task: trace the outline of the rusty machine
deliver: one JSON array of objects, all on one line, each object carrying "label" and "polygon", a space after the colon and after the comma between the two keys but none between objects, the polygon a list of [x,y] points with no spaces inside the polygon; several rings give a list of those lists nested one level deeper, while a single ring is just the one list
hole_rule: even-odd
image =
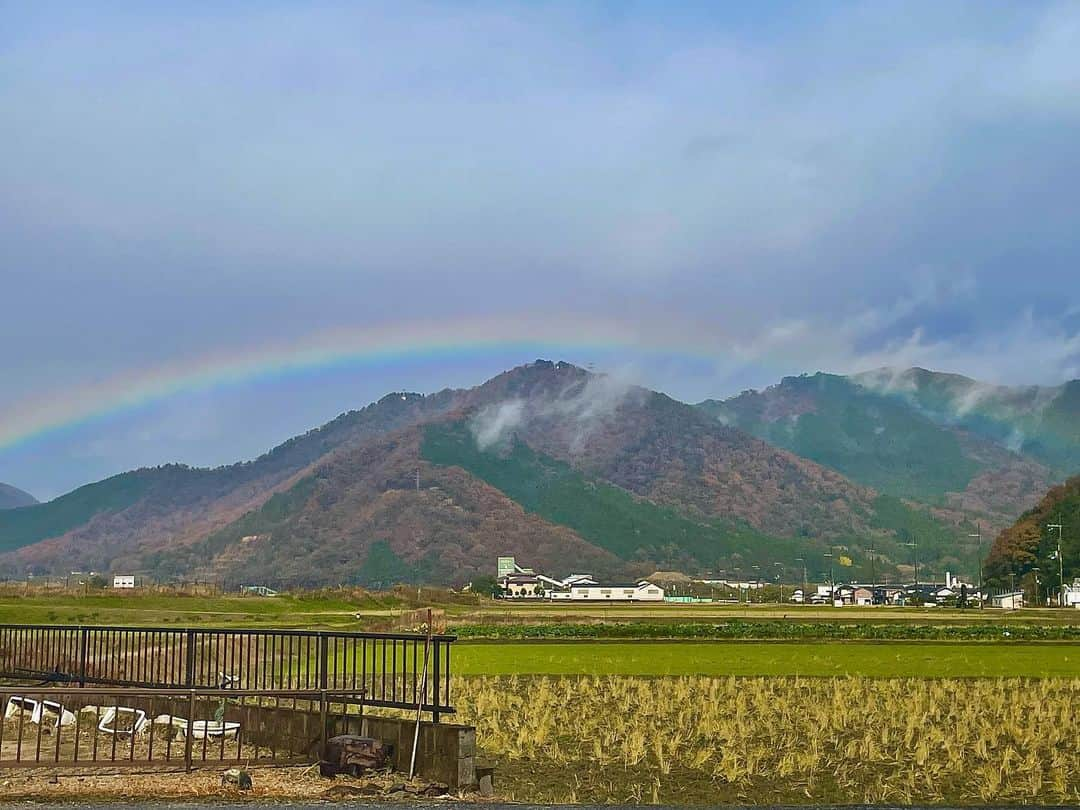
[{"label": "rusty machine", "polygon": [[332,777],[340,773],[358,776],[365,771],[382,769],[386,767],[392,752],[392,747],[375,738],[346,734],[333,737],[327,740],[325,755],[320,762],[320,774],[325,777]]}]

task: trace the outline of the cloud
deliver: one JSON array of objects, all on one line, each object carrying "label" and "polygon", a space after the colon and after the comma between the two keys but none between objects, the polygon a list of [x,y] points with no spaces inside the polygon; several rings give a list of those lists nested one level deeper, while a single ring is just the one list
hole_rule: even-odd
[{"label": "cloud", "polygon": [[[764,3],[736,13],[722,3],[679,12],[647,4],[614,11],[604,4],[401,3],[232,4],[174,10],[163,4],[95,9],[26,3],[7,11],[0,39],[0,107],[19,111],[5,126],[0,162],[1,415],[110,380],[264,344],[302,344],[310,335],[341,329],[573,312],[577,320],[617,321],[642,382],[689,400],[771,383],[781,374],[918,363],[1000,382],[1056,383],[1079,375],[1076,212],[1080,173],[1080,7],[1071,2],[802,4],[780,11]],[[343,377],[311,395],[310,410],[355,406],[354,384]],[[428,389],[473,369],[449,361],[413,387]],[[221,452],[250,453],[240,439],[269,409],[258,409],[221,446]],[[373,394],[401,386],[390,371],[364,379]],[[691,360],[657,356],[669,345],[701,347]],[[524,359],[493,352],[504,368]]]},{"label": "cloud", "polygon": [[470,421],[469,425],[479,449],[485,451],[505,443],[514,430],[522,424],[525,410],[525,400],[514,399],[483,407]]},{"label": "cloud", "polygon": [[571,454],[580,452],[589,436],[596,430],[624,404],[640,403],[647,394],[645,390],[629,382],[624,369],[615,374],[590,374],[583,380],[569,382],[560,390],[533,394],[527,398],[513,398],[481,408],[470,420],[469,426],[479,449],[485,451],[503,447],[516,430],[540,429],[557,432],[566,437]]}]

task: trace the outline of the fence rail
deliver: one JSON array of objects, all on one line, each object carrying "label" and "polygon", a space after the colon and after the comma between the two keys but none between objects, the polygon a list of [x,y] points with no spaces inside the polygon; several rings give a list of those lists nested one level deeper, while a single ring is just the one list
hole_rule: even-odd
[{"label": "fence rail", "polygon": [[[227,687],[243,690],[326,690],[364,694],[366,706],[415,709],[419,702],[437,723],[441,714],[455,711],[450,701],[451,646],[455,636],[434,635],[428,648],[424,634],[285,630],[145,628],[102,626],[0,625],[0,677],[95,685],[105,685],[206,690]],[[428,657],[428,679],[422,677],[425,653]]]},{"label": "fence rail", "polygon": [[354,711],[361,694],[323,690],[258,691],[250,690],[188,690],[81,687],[38,689],[5,687],[0,690],[3,719],[0,728],[0,768],[34,768],[155,766],[192,768],[204,763],[237,763],[248,762],[285,764],[312,761],[324,750],[329,728],[349,730],[351,723],[359,724],[361,715]]}]

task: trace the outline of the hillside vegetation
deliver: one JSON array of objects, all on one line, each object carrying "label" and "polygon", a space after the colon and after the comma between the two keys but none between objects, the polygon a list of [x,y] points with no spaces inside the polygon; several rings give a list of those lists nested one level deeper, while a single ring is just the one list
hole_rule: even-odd
[{"label": "hillside vegetation", "polygon": [[1080,472],[1080,380],[1071,380],[1057,387],[991,385],[958,375],[913,368],[899,372],[887,369],[858,375],[854,379],[862,385],[910,404],[940,424],[953,426],[991,441],[1047,465],[1060,478]]},{"label": "hillside vegetation", "polygon": [[838,471],[849,478],[890,495],[947,508],[1003,528],[1020,511],[1031,506],[1050,483],[1054,474],[1035,455],[1015,454],[997,434],[984,435],[965,428],[958,405],[949,410],[944,402],[934,398],[936,409],[925,407],[922,401],[865,376],[852,378],[819,373],[814,375],[784,378],[779,384],[761,391],[748,391],[725,401],[707,400],[698,407],[715,418]]},{"label": "hillside vegetation", "polygon": [[703,410],[721,420],[838,471],[853,479],[895,496],[937,501],[948,491],[963,491],[978,472],[980,465],[966,454],[955,432],[938,425],[906,403],[859,386],[843,376],[818,374],[808,377],[786,377],[779,385],[761,392],[748,392],[725,402],[707,400],[699,405]]},{"label": "hillside vegetation", "polygon": [[521,441],[513,441],[507,452],[481,452],[468,429],[461,423],[431,425],[425,430],[422,457],[438,465],[460,467],[495,487],[529,511],[550,522],[569,527],[587,541],[625,560],[648,561],[663,566],[699,568],[740,553],[748,562],[765,562],[786,555],[796,556],[798,545],[794,540],[771,537],[749,527],[725,523],[719,520],[693,521],[672,508],[658,505],[606,482],[594,480],[564,463],[536,452]]},{"label": "hillside vegetation", "polygon": [[1041,580],[1055,589],[1060,586],[1060,567],[1056,557],[1059,533],[1048,528],[1048,524],[1059,524],[1066,527],[1061,536],[1062,559],[1066,583],[1080,574],[1080,476],[1074,476],[1063,484],[1052,488],[1035,508],[1021,515],[1014,525],[1001,532],[996,538],[986,563],[986,575],[996,584],[1004,586],[1023,578],[1037,568],[1041,569]]}]

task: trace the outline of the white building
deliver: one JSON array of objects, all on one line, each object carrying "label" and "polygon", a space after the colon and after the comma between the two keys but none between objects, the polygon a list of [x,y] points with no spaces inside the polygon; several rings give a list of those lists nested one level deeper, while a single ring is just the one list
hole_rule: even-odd
[{"label": "white building", "polygon": [[995,607],[1007,610],[1022,608],[1024,604],[1024,595],[1022,591],[1015,591],[1017,592],[1002,593],[991,598],[991,604]]},{"label": "white building", "polygon": [[1080,579],[1075,579],[1072,585],[1065,585],[1063,591],[1063,606],[1070,607],[1080,608]]},{"label": "white building", "polygon": [[664,598],[664,589],[654,584],[644,580],[635,584],[621,585],[575,583],[570,585],[567,590],[555,590],[547,592],[550,599],[557,600],[582,601],[643,601],[662,602]]},{"label": "white building", "polygon": [[131,575],[118,575],[113,577],[113,582],[112,587],[115,589],[133,589],[136,587],[135,576]]},{"label": "white building", "polygon": [[501,577],[498,581],[505,597],[514,598],[541,598],[544,589],[540,577],[534,574],[511,573]]}]

